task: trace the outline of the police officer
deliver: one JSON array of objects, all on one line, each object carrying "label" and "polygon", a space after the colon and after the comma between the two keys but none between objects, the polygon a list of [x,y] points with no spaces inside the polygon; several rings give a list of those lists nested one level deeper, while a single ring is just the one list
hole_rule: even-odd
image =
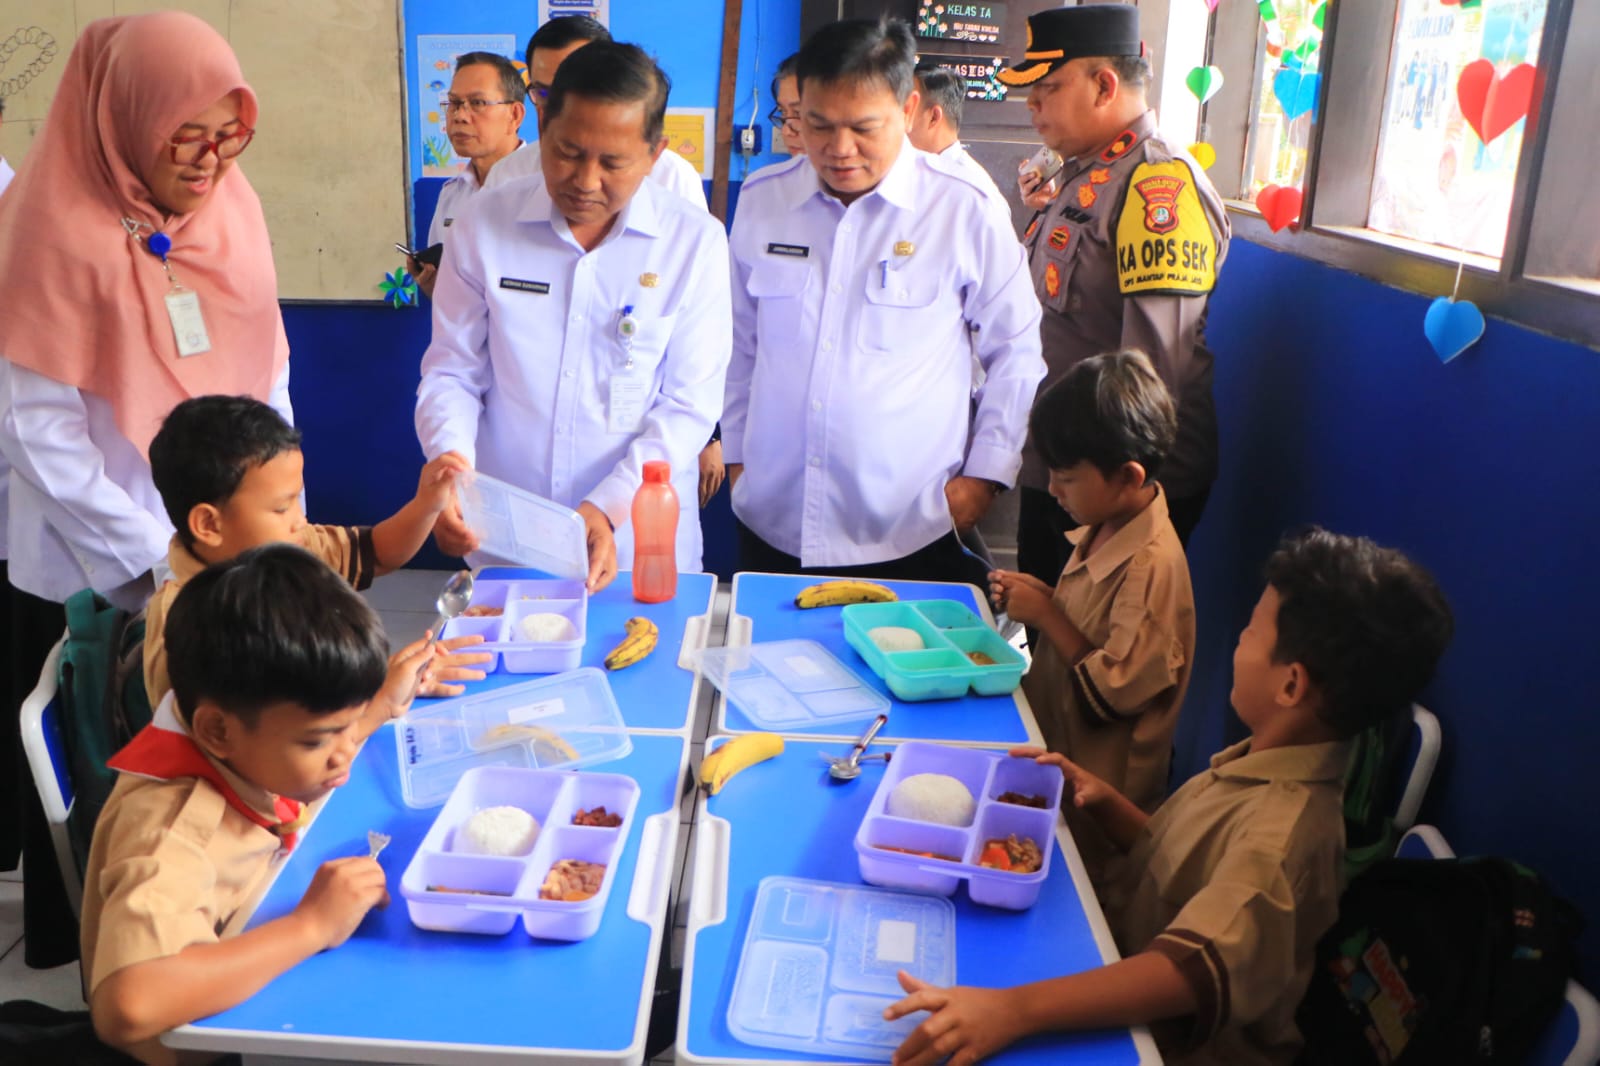
[{"label": "police officer", "polygon": [[[632,562],[630,507],[647,459],[666,459],[683,509],[678,525],[677,558],[680,571],[701,570],[701,533],[696,511],[699,454],[719,414],[731,338],[727,248],[723,227],[705,211],[647,178],[665,145],[662,127],[670,83],[650,57],[635,45],[597,41],[563,62],[545,104],[541,182],[515,182],[476,194],[451,228],[436,287],[432,343],[424,357],[415,419],[418,436],[428,457],[454,449],[473,459],[476,469],[576,509],[586,519],[592,592]],[[450,510],[435,525],[435,538],[446,553],[464,554],[477,546],[457,511]]]},{"label": "police officer", "polygon": [[[818,30],[799,52],[798,71],[804,157],[766,169],[745,184],[731,233],[735,340],[722,425],[743,568],[985,582],[985,568],[964,556],[954,530],[972,527],[1017,472],[1027,413],[1044,369],[1039,353],[1038,307],[1017,238],[969,176],[946,160],[912,149],[905,128],[916,107],[913,39],[904,22],[837,22]],[[972,393],[973,351],[987,374],[982,388]]]},{"label": "police officer", "polygon": [[[1222,201],[1193,157],[1163,137],[1145,97],[1152,71],[1140,37],[1137,8],[1111,2],[1054,9],[1029,17],[1025,58],[997,75],[1008,86],[1027,89],[1031,119],[1045,144],[1066,159],[1054,200],[1030,222],[1024,236],[1035,288],[1043,307],[1042,340],[1050,385],[1080,360],[1111,350],[1136,347],[1147,354],[1178,402],[1179,437],[1162,473],[1173,523],[1184,539],[1198,521],[1216,471],[1217,452],[1211,357],[1202,340],[1206,304],[1224,257],[1230,230]],[[1070,548],[1063,535],[1073,522],[1046,491],[1048,472],[1030,447],[1024,454],[1018,546],[1019,568],[1053,585],[1059,577]]]}]

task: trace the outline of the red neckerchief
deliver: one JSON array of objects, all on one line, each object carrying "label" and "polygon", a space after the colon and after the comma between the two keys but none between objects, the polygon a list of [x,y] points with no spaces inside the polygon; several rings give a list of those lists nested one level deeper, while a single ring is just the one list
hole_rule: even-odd
[{"label": "red neckerchief", "polygon": [[296,844],[303,805],[296,800],[274,796],[274,810],[278,817],[276,822],[257,811],[241,797],[217,766],[213,764],[189,736],[152,724],[144,727],[132,740],[106,763],[111,769],[157,780],[172,780],[185,777],[201,778],[211,784],[231,807],[255,824],[279,836],[285,851],[292,850]]}]

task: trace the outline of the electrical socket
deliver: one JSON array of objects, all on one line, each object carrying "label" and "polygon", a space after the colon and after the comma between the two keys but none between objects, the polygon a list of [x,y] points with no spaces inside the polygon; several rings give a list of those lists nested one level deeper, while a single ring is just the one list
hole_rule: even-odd
[{"label": "electrical socket", "polygon": [[742,127],[737,130],[738,138],[738,149],[741,155],[753,156],[761,152],[761,128],[757,123],[746,127]]}]

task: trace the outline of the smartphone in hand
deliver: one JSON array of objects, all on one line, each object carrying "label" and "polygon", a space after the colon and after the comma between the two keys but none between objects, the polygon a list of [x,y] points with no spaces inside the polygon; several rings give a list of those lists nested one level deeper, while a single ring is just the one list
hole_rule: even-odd
[{"label": "smartphone in hand", "polygon": [[393,245],[397,250],[423,264],[437,267],[441,261],[443,247],[442,242],[419,250],[409,248],[405,244],[397,242]]}]

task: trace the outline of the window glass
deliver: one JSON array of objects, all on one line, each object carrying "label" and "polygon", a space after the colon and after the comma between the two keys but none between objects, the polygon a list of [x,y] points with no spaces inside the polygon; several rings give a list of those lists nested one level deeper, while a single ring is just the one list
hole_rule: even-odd
[{"label": "window glass", "polygon": [[1261,55],[1262,75],[1252,106],[1252,121],[1244,186],[1245,198],[1252,200],[1264,185],[1300,186],[1304,178],[1308,146],[1320,85],[1323,27],[1326,11],[1326,0],[1263,0],[1258,4],[1265,33]]},{"label": "window glass", "polygon": [[[1526,111],[1513,102],[1527,100],[1535,79],[1520,65],[1536,63],[1546,6],[1545,0],[1400,0],[1368,224],[1382,232],[1494,257],[1502,255],[1525,120],[1509,118]],[[1492,66],[1494,86],[1483,105],[1475,105],[1470,93],[1465,110],[1457,94],[1462,71],[1482,60]],[[1489,68],[1479,65],[1473,73],[1487,85]],[[1474,120],[1491,138],[1486,145],[1474,128]]]}]

